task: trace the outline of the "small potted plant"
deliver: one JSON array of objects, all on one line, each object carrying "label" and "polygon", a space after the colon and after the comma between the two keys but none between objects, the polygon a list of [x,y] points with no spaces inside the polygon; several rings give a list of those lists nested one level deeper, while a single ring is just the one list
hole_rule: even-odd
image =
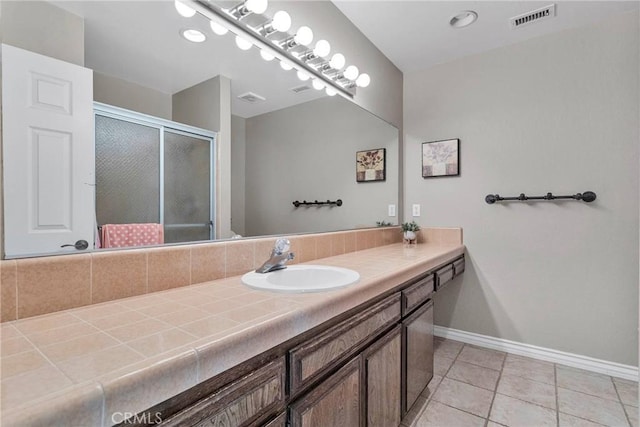
[{"label": "small potted plant", "polygon": [[410,221],[412,222],[408,222],[402,223],[401,227],[403,232],[404,238],[404,239],[410,243],[416,240],[417,236],[416,237],[416,232],[420,230],[420,226],[414,221]]}]

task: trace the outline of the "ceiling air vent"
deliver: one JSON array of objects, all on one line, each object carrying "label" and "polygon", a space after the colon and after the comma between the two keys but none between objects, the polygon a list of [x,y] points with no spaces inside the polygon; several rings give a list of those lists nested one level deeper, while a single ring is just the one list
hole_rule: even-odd
[{"label": "ceiling air vent", "polygon": [[296,87],[289,89],[295,93],[301,93],[307,91],[311,89],[311,87],[307,85],[304,85]]},{"label": "ceiling air vent", "polygon": [[552,4],[545,7],[510,18],[510,27],[513,29],[535,22],[537,22],[551,18],[555,16],[556,12],[556,5]]},{"label": "ceiling air vent", "polygon": [[247,92],[238,96],[238,98],[249,103],[253,104],[259,102],[265,101],[267,100],[263,97],[255,93],[251,92]]}]

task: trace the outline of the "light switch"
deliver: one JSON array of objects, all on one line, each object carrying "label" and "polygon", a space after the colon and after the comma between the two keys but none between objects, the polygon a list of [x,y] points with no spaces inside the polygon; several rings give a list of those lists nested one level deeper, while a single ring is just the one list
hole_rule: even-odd
[{"label": "light switch", "polygon": [[412,216],[415,217],[419,217],[420,215],[420,204],[413,204],[412,207]]},{"label": "light switch", "polygon": [[389,206],[388,204],[388,216],[391,217],[395,217],[396,215],[396,207],[394,204],[390,204]]}]

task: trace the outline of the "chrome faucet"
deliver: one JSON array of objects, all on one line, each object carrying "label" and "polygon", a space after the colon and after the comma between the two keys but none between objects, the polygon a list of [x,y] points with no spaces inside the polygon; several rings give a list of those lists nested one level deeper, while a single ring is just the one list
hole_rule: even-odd
[{"label": "chrome faucet", "polygon": [[286,268],[286,262],[294,258],[294,253],[290,252],[289,253],[290,245],[289,239],[279,238],[276,242],[269,258],[262,266],[254,271],[258,273],[266,273]]}]

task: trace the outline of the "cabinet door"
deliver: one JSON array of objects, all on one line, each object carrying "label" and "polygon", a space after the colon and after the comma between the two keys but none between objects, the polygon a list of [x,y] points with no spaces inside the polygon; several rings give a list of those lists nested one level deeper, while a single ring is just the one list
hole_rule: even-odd
[{"label": "cabinet door", "polygon": [[366,419],[368,427],[378,427],[399,426],[401,418],[401,328],[400,324],[366,350],[363,354],[366,388]]},{"label": "cabinet door", "polygon": [[433,376],[433,301],[430,300],[421,307],[414,313],[406,318],[402,324],[403,330],[404,352],[403,356],[404,402],[403,408],[405,413],[410,409]]},{"label": "cabinet door", "polygon": [[332,426],[349,427],[359,427],[361,423],[362,406],[361,379],[361,357],[357,356],[339,370],[324,381],[310,392],[291,405],[291,427],[328,427]]}]

